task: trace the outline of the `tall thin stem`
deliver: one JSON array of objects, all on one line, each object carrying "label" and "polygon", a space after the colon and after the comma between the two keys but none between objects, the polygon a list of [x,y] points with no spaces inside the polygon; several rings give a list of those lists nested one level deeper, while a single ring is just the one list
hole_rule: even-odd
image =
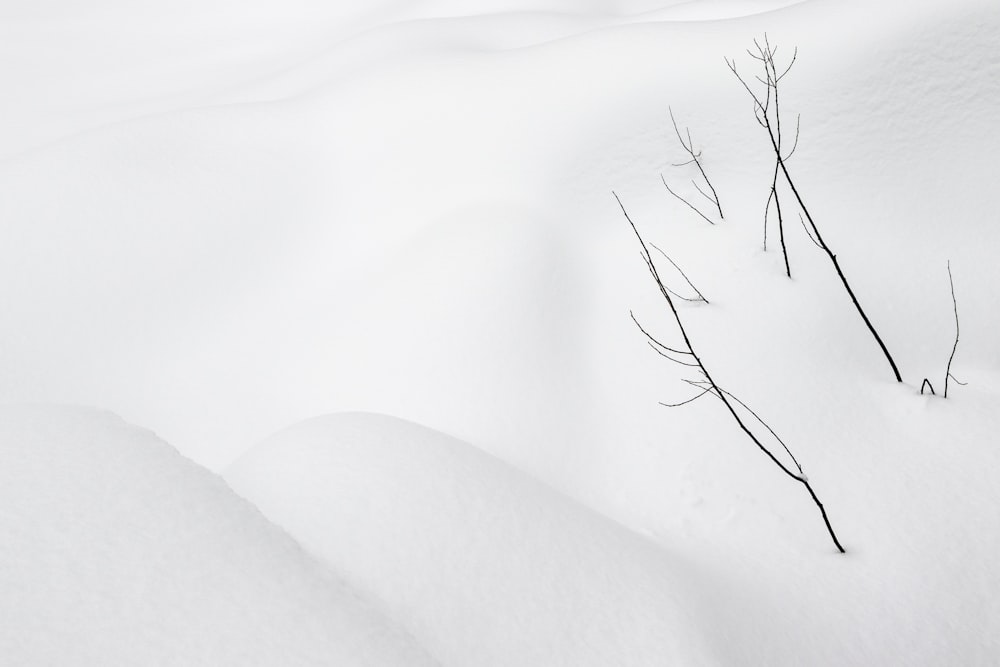
[{"label": "tall thin stem", "polygon": [[[772,123],[770,105],[773,96],[777,107],[778,83],[790,70],[795,61],[795,56],[779,76],[774,61],[776,47],[772,48],[765,37],[764,47],[755,41],[759,55],[749,54],[755,59],[763,63],[766,80],[758,78],[765,86],[766,95],[763,101],[753,90],[747,82],[738,72],[734,61],[726,60],[727,65],[754,101],[756,120],[767,132],[778,165],[798,204],[809,223],[817,244],[829,258],[844,288],[861,318],[885,357],[897,382],[902,382],[901,374],[895,361],[858,299],[839,263],[836,255],[824,240],[813,218],[805,204],[788,170],[786,159],[782,152],[780,136],[776,135],[775,125],[780,126],[780,114]],[[796,147],[798,136],[798,128],[796,134]]]},{"label": "tall thin stem", "polygon": [[[645,241],[631,219],[617,194],[612,192],[641,246],[643,258],[651,275],[673,316],[686,348],[685,354],[689,355],[705,380],[693,384],[707,386],[710,392],[721,401],[738,426],[760,451],[764,454],[788,477],[804,486],[820,512],[825,526],[831,539],[840,553],[846,553],[833,528],[825,508],[815,492],[808,479],[796,462],[797,473],[787,466],[771,452],[746,424],[735,408],[730,399],[732,395],[718,385],[694,347],[669,291],[660,277]],[[753,411],[746,408],[759,420],[764,423]],[[706,392],[702,392],[697,398],[701,397]],[[740,405],[746,406],[741,400]]]}]

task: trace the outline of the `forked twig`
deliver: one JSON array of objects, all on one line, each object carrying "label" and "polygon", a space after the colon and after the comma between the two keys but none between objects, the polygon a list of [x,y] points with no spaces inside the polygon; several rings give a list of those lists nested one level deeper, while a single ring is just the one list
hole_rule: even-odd
[{"label": "forked twig", "polygon": [[[739,72],[734,61],[725,60],[728,67],[753,100],[755,116],[758,122],[767,132],[778,166],[808,223],[815,237],[815,241],[828,257],[852,303],[889,364],[897,382],[902,382],[901,374],[890,352],[861,305],[839,263],[836,255],[824,240],[789,172],[786,162],[787,156],[782,154],[780,126],[781,119],[777,102],[778,82],[788,74],[797,57],[797,49],[788,66],[783,68],[779,76],[774,59],[777,48],[771,46],[765,34],[763,47],[756,39],[757,54],[750,53],[752,57],[763,64],[765,76],[756,78],[765,85],[763,99],[750,85]],[[775,113],[771,113],[773,99]]]},{"label": "forked twig", "polygon": [[[669,291],[663,282],[653,261],[647,244],[631,219],[617,194],[612,192],[642,249],[642,256],[656,285],[667,304],[673,316],[684,343],[685,350],[681,350],[692,359],[685,366],[695,366],[700,374],[704,377],[704,381],[684,380],[689,384],[704,390],[696,396],[680,403],[669,405],[676,406],[685,405],[709,393],[718,397],[739,427],[761,452],[767,456],[785,475],[804,486],[820,512],[828,533],[839,552],[846,553],[831,524],[826,510],[813,489],[809,480],[793,457],[796,473],[778,458],[774,454],[747,425],[734,406],[735,403],[744,407],[762,423],[760,417],[730,393],[720,388],[711,375],[700,356],[697,354]],[[779,443],[788,451],[784,443],[778,438]],[[774,434],[773,430],[765,424],[769,432]],[[633,314],[633,320],[638,324]],[[647,338],[652,339],[647,333]]]},{"label": "forked twig", "polygon": [[696,189],[707,198],[710,202],[714,204],[719,214],[720,218],[724,220],[724,216],[719,198],[715,189],[707,175],[701,162],[701,151],[695,151],[692,138],[691,133],[689,128],[685,128],[686,141],[679,128],[673,113],[672,108],[668,106],[668,110],[674,131],[681,146],[690,157],[688,161],[682,164],[689,164],[694,163],[711,193],[710,195],[701,190],[697,183],[693,182]]},{"label": "forked twig", "polygon": [[696,299],[687,299],[690,300],[699,300],[707,304],[710,303],[692,282],[678,264],[671,259],[663,250],[651,242],[649,245],[662,255],[680,274],[691,288],[697,294],[698,298]]}]

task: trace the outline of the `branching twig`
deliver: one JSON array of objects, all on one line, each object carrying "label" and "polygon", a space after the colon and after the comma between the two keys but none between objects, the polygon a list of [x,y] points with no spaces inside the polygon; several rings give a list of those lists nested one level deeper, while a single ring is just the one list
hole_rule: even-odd
[{"label": "branching twig", "polygon": [[804,471],[799,463],[788,447],[784,442],[768,424],[754,411],[741,400],[737,397],[723,388],[718,389],[737,402],[745,409],[763,426],[771,433],[774,438],[783,448],[792,460],[799,472],[800,476],[804,475]]},{"label": "branching twig", "polygon": [[[739,72],[734,61],[726,60],[727,65],[753,100],[756,119],[767,132],[778,166],[804,215],[818,243],[830,260],[842,284],[856,309],[869,331],[876,341],[889,364],[898,383],[903,381],[897,366],[888,349],[863,309],[838,262],[836,255],[824,240],[790,175],[786,162],[787,156],[783,155],[780,140],[780,117],[777,106],[778,82],[788,74],[797,56],[797,50],[789,64],[779,76],[774,59],[777,48],[771,46],[765,36],[764,47],[755,40],[757,54],[750,52],[752,57],[764,65],[764,77],[755,78],[764,84],[765,92],[763,99],[755,92]],[[775,102],[774,114],[770,113],[772,98]]]},{"label": "branching twig", "polygon": [[649,245],[659,252],[680,274],[691,288],[697,295],[699,299],[688,299],[691,300],[700,300],[707,304],[710,303],[699,290],[698,290],[678,264],[677,264],[660,248],[654,244],[650,243]]},{"label": "branching twig", "polygon": [[711,192],[711,196],[702,191],[700,187],[695,183],[695,187],[711,202],[715,205],[718,211],[720,218],[724,220],[724,217],[718,195],[707,175],[700,161],[701,152],[694,149],[693,142],[689,128],[685,128],[687,142],[681,133],[678,126],[671,107],[667,107],[674,130],[679,142],[684,150],[691,156],[691,159],[684,164],[694,163],[705,182]]},{"label": "branching twig", "polygon": [[845,552],[834,531],[826,511],[807,478],[802,472],[796,460],[795,466],[799,473],[794,472],[772,453],[746,424],[734,406],[734,401],[746,408],[743,403],[719,387],[696,351],[684,326],[670,293],[666,288],[649,253],[649,248],[615,192],[613,193],[624,215],[641,246],[643,258],[660,292],[667,304],[674,318],[688,354],[704,378],[704,381],[685,381],[706,391],[678,405],[689,402],[709,393],[718,397],[739,427],[761,452],[767,456],[785,475],[804,486],[820,512],[827,530],[838,551]]},{"label": "branching twig", "polygon": [[713,225],[716,223],[713,221],[687,200],[672,190],[667,183],[663,175],[661,173],[661,179],[668,192],[687,206],[708,222]]}]

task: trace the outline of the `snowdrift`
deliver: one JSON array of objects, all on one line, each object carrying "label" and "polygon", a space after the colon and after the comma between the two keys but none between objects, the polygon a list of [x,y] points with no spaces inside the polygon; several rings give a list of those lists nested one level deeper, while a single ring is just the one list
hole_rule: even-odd
[{"label": "snowdrift", "polygon": [[635,535],[466,443],[400,419],[370,414],[340,414],[306,421],[272,436],[239,460],[225,475],[230,484],[334,570],[345,573],[351,583],[370,592],[445,665],[508,666],[702,665],[722,664],[708,637],[713,623],[699,596],[694,569]]},{"label": "snowdrift", "polygon": [[401,667],[434,664],[412,639],[391,624],[356,592],[305,554],[286,534],[272,525],[214,475],[185,459],[149,432],[130,426],[108,413],[75,408],[2,407],[0,417],[0,662],[11,665],[343,665]]},{"label": "snowdrift", "polygon": [[[759,665],[990,664],[1000,650],[996,432],[1000,432],[1000,262],[994,190],[1000,150],[1000,11],[995,0],[938,1],[789,0],[511,0],[338,3],[304,0],[68,3],[12,2],[1,24],[0,70],[0,285],[0,400],[98,404],[154,430],[187,456],[217,470],[238,459],[230,478],[266,512],[445,661],[594,659],[630,649],[647,662],[654,647],[683,660]],[[668,343],[674,333],[610,191],[615,189],[648,239],[667,249],[713,303],[682,306],[682,316],[716,378],[771,422],[803,462],[849,551],[834,555],[813,508],[706,399],[673,411],[656,405],[690,397],[675,370],[651,353],[627,316],[630,309]],[[826,263],[790,216],[791,281],[785,278],[772,220],[769,250],[763,252],[761,229],[773,161],[744,93],[721,59],[733,56],[752,75],[745,49],[766,32],[783,59],[799,46],[797,65],[782,85],[786,121],[802,113],[802,137],[791,166],[798,185],[907,380],[898,387]],[[9,582],[47,581],[25,542],[39,532],[31,508],[57,517],[76,507],[69,472],[40,463],[9,475],[5,554],[31,576]],[[710,226],[664,192],[659,175],[688,187],[667,107],[690,129],[726,208],[726,223]],[[451,434],[589,507],[589,511],[461,444],[382,418],[340,417],[302,424],[240,460],[249,443],[314,415],[343,411],[388,413]],[[954,331],[945,263],[951,260],[963,328],[950,400],[918,396],[921,378],[940,386]],[[149,530],[103,529],[91,550],[146,548]],[[77,602],[42,586],[40,626]],[[82,416],[43,441],[66,445],[98,428]],[[114,475],[82,454],[64,459],[90,475]],[[198,539],[235,539],[221,518]],[[288,624],[273,638],[307,636],[309,624]],[[312,572],[288,541],[272,548]],[[263,614],[252,585],[243,594],[254,620]],[[92,580],[120,584],[95,564]],[[162,632],[152,619],[133,634]],[[524,557],[502,558],[523,542]],[[179,592],[180,610],[198,606]],[[641,539],[596,516],[612,517]]]}]

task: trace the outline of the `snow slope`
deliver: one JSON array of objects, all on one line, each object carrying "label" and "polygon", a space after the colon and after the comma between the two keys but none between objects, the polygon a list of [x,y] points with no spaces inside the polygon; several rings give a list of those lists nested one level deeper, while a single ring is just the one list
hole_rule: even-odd
[{"label": "snow slope", "polygon": [[[643,402],[660,383],[624,315],[646,281],[609,190],[616,189],[641,223],[653,224],[708,291],[758,283],[720,271],[775,271],[755,261],[768,168],[765,142],[721,57],[736,56],[765,29],[780,44],[801,46],[799,63],[787,83],[787,110],[803,112],[803,136],[795,166],[815,214],[837,227],[826,230],[913,383],[939,370],[950,336],[944,259],[984,288],[961,287],[966,336],[961,358],[993,373],[999,367],[992,336],[998,322],[988,294],[999,279],[989,250],[1000,241],[989,219],[990,162],[996,153],[995,14],[988,3],[966,0],[958,4],[813,2],[722,20],[703,3],[704,21],[658,20],[650,5],[611,5],[580,16],[605,23],[545,40],[552,13],[491,12],[458,16],[403,14],[361,24],[331,17],[329,35],[313,4],[287,16],[322,33],[271,33],[282,62],[265,66],[237,49],[218,80],[196,85],[188,77],[207,74],[219,40],[190,45],[191,61],[166,58],[156,50],[156,28],[185,22],[137,10],[116,15],[117,36],[140,35],[143,45],[74,73],[73,83],[41,96],[31,85],[57,85],[49,69],[18,68],[0,107],[26,116],[3,127],[15,144],[22,124],[45,134],[35,149],[0,163],[0,215],[8,223],[0,257],[0,278],[7,287],[0,331],[0,399],[98,404],[152,428],[195,459],[219,469],[253,442],[290,423],[329,411],[359,409],[398,415],[461,435],[579,495],[589,489],[588,470],[603,472],[608,446],[660,430]],[[712,235],[667,197],[658,176],[679,159],[664,112],[668,104],[693,131],[731,214],[731,226]],[[852,322],[840,362],[874,370],[881,363]],[[4,41],[22,59],[44,53],[46,23],[36,18],[20,33],[38,47]],[[804,312],[803,326],[825,330],[851,313],[823,308]],[[493,34],[526,35],[532,25],[541,32],[529,47],[494,43]],[[74,128],[46,128],[30,104],[42,104]],[[282,11],[264,3],[247,17],[265,23]],[[116,99],[130,92],[149,108],[139,111]],[[506,415],[530,415],[533,436]],[[813,250],[797,235],[794,263]],[[81,70],[93,50],[85,41],[77,49]],[[153,63],[166,63],[180,71],[154,76]],[[560,443],[572,428],[574,462]],[[71,90],[84,90],[93,100],[72,103]],[[236,30],[205,18],[205,30]],[[499,31],[513,16],[525,26]],[[185,94],[157,90],[171,81]]]},{"label": "snow slope", "polygon": [[[1000,402],[999,228],[993,192],[1000,145],[1000,13],[992,0],[683,2],[407,2],[371,4],[255,1],[239,12],[221,0],[175,5],[106,1],[53,14],[56,3],[12,5],[0,25],[5,60],[20,64],[0,72],[0,285],[0,400],[62,401],[104,406],[153,429],[196,461],[220,470],[268,434],[321,413],[363,410],[405,418],[459,438],[658,544],[699,591],[697,633],[722,662],[741,664],[991,664],[999,635],[995,445]],[[677,339],[610,190],[615,189],[647,238],[669,251],[713,303],[683,306],[680,314],[718,380],[751,404],[790,444],[826,504],[849,553],[834,555],[813,506],[706,399],[673,411],[656,404],[689,398],[678,371],[651,353],[627,316],[630,308],[663,339]],[[798,45],[798,60],[782,91],[787,120],[802,113],[802,140],[789,168],[907,381],[898,386],[824,260],[792,220],[789,236],[793,280],[786,280],[772,227],[768,253],[761,249],[761,226],[771,167],[767,143],[723,57],[753,71],[744,49],[766,32],[785,58]],[[725,207],[727,222],[711,227],[665,193],[659,175],[686,189],[689,177],[666,116],[668,104],[693,134]],[[460,622],[405,584],[387,591],[374,557],[365,584],[378,592],[404,622],[447,649],[445,633]],[[925,376],[940,390],[954,331],[945,263],[951,260],[963,329],[950,399],[918,395]],[[292,509],[299,461],[268,453],[283,476],[255,481],[252,493]],[[328,560],[325,528],[288,509],[288,529]],[[335,489],[323,489],[323,503],[336,505]]]},{"label": "snow slope", "polygon": [[312,419],[279,432],[242,457],[228,472],[225,479],[336,571],[345,572],[354,586],[374,592],[394,617],[446,665],[722,665],[712,633],[711,609],[704,608],[696,581],[697,569],[464,442],[402,420],[370,414],[342,414]]},{"label": "snow slope", "polygon": [[0,654],[7,665],[435,665],[417,645],[346,584],[305,554],[290,538],[237,496],[217,477],[185,459],[151,433],[131,426],[110,414],[77,408],[5,407],[0,410],[0,582]]}]

